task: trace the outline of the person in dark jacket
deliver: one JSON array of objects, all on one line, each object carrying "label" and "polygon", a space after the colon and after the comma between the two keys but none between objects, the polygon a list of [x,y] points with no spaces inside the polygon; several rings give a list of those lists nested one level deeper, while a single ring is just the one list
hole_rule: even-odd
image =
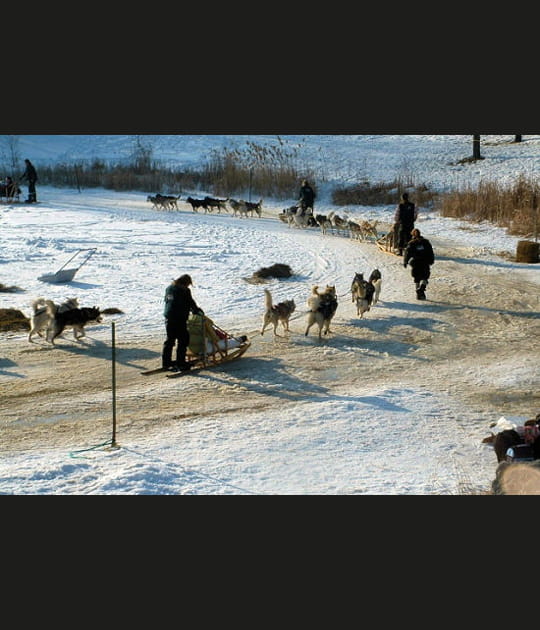
[{"label": "person in dark jacket", "polygon": [[406,269],[409,263],[411,266],[411,274],[414,280],[416,288],[417,299],[422,300],[426,299],[425,293],[431,273],[431,267],[435,262],[433,249],[430,241],[423,237],[418,229],[412,229],[412,238],[407,245],[405,251],[403,264]]},{"label": "person in dark jacket", "polygon": [[418,211],[414,203],[409,200],[409,196],[406,192],[402,194],[401,201],[396,210],[394,218],[394,230],[396,247],[400,256],[403,255],[403,251],[410,239],[418,216]]},{"label": "person in dark jacket", "polygon": [[19,179],[23,180],[27,179],[28,185],[28,199],[25,200],[25,203],[35,203],[37,202],[35,185],[38,179],[35,167],[33,165],[29,159],[25,159],[25,165],[26,167],[24,172]]},{"label": "person in dark jacket", "polygon": [[308,208],[314,209],[314,204],[316,195],[313,189],[309,184],[307,180],[303,180],[300,190],[299,197],[299,201],[301,212],[302,217]]},{"label": "person in dark jacket", "polygon": [[[186,354],[190,339],[187,324],[190,312],[202,315],[204,314],[193,298],[189,287],[192,285],[192,279],[188,274],[184,274],[172,282],[166,289],[164,299],[165,303],[164,312],[166,323],[166,339],[163,346],[162,357],[162,368],[174,371],[188,371],[190,366],[186,359]],[[172,354],[175,343],[177,344],[176,355],[176,364],[172,360]]]}]

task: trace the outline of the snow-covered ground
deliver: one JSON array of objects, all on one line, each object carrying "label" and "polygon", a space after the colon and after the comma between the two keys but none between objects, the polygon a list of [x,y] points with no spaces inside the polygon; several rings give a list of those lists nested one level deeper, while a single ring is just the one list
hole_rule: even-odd
[{"label": "snow-covered ground", "polygon": [[[444,397],[425,388],[374,387],[362,382],[346,398],[328,389],[323,397],[306,392],[295,404],[277,405],[274,413],[256,411],[224,421],[218,414],[152,432],[145,440],[114,450],[95,450],[75,455],[58,449],[3,453],[0,465],[0,494],[448,494],[485,489],[494,475],[494,457],[479,444],[483,426],[499,417],[484,418],[484,422],[449,393]],[[294,299],[302,310],[310,285],[335,283],[339,295],[346,295],[355,271],[369,272],[376,261],[386,275],[397,273],[398,261],[386,255],[375,259],[349,239],[321,235],[320,231],[291,229],[275,218],[286,204],[265,199],[263,219],[240,219],[227,214],[194,214],[185,206],[178,212],[153,211],[144,192],[117,193],[104,190],[67,190],[38,186],[39,205],[0,205],[0,283],[22,287],[24,292],[0,293],[0,306],[19,309],[29,315],[31,299],[43,295],[57,301],[76,294],[86,306],[119,307],[124,313],[115,319],[119,339],[163,335],[162,296],[170,280],[185,272],[194,278],[193,296],[211,318],[228,331],[241,334],[258,328],[263,306],[261,286],[243,281],[255,271],[275,263],[288,263],[296,274],[293,278],[268,284],[276,300]],[[486,136],[485,160],[472,168],[449,165],[470,153],[470,136],[325,136],[285,139],[309,148],[309,159],[324,165],[330,179],[345,181],[361,172],[380,181],[406,168],[440,188],[485,175],[506,182],[519,172],[536,173],[540,160],[540,136],[532,137],[520,147],[507,145],[504,138]],[[470,225],[423,210],[417,225],[429,239],[450,241],[489,266],[503,253],[515,254],[517,239],[490,225]],[[38,166],[41,160],[120,156],[128,153],[130,138],[57,136],[21,138],[22,152]],[[152,136],[155,153],[164,159],[202,160],[212,138],[224,143],[245,141],[245,137]],[[39,282],[38,276],[58,270],[77,250],[96,247],[96,253],[67,286]],[[374,218],[390,222],[394,207],[348,207],[349,218]],[[517,357],[515,369],[506,372],[507,386],[529,377],[534,388],[539,378],[524,367]],[[505,262],[505,268],[519,269],[520,277],[539,284],[538,267]],[[17,376],[16,366],[2,365],[0,357],[0,386],[7,389]],[[384,302],[403,302],[403,286],[386,284]],[[107,342],[110,335],[108,322],[92,328],[92,335]],[[23,345],[28,352],[26,334],[9,334]],[[265,381],[267,389],[280,388],[270,375]],[[324,197],[317,208],[322,212],[332,207]],[[502,377],[482,371],[477,380]],[[331,344],[318,348],[322,355],[332,352]],[[357,351],[361,339],[351,343],[351,352]]]}]

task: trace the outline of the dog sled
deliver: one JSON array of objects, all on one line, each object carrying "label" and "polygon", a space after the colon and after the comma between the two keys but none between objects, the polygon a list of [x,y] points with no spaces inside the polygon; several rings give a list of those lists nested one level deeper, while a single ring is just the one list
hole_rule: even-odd
[{"label": "dog sled", "polygon": [[194,367],[199,366],[203,367],[216,366],[240,358],[251,345],[246,336],[236,337],[231,335],[219,327],[208,317],[204,315],[192,315],[188,321],[188,328],[190,335],[190,340],[186,359]]},{"label": "dog sled", "polygon": [[[89,249],[83,249],[79,250],[57,271],[55,273],[45,274],[39,277],[38,280],[49,283],[64,283],[71,282],[76,274],[80,269],[96,252],[97,248],[91,248]],[[76,267],[67,268],[67,265],[77,258],[80,261],[78,266]]]},{"label": "dog sled", "polygon": [[396,235],[393,229],[388,232],[381,235],[377,238],[375,242],[377,246],[382,252],[394,255],[399,257],[399,254],[395,246],[396,239]]},{"label": "dog sled", "polygon": [[[195,315],[191,314],[187,324],[190,337],[189,345],[186,355],[186,361],[190,367],[190,371],[215,367],[235,360],[243,356],[251,344],[246,336],[234,336],[228,333],[218,326],[208,317],[204,315]],[[173,379],[189,372],[172,372],[165,368],[157,368],[152,370],[144,371],[140,374],[148,375],[166,372],[166,376]]]},{"label": "dog sled", "polygon": [[8,184],[4,183],[0,183],[0,202],[9,204],[14,203],[19,203],[22,192],[18,184],[14,183]]}]

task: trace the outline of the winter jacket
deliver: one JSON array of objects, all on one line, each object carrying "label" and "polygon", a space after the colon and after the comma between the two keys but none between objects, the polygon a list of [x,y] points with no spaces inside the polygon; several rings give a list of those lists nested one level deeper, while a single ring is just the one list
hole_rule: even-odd
[{"label": "winter jacket", "polygon": [[25,172],[21,175],[21,180],[27,179],[29,183],[36,182],[37,182],[38,179],[36,171],[33,165],[31,164],[27,164]]},{"label": "winter jacket", "polygon": [[411,226],[411,231],[418,216],[418,212],[414,203],[410,202],[403,202],[405,203],[400,203],[396,211],[394,219],[395,223],[398,223],[407,227]]},{"label": "winter jacket", "polygon": [[421,238],[414,239],[409,242],[404,253],[404,266],[410,263],[412,267],[419,266],[430,266],[434,264],[434,252],[431,244],[427,239],[420,237]]},{"label": "winter jacket", "polygon": [[302,186],[300,190],[300,201],[303,207],[309,207],[313,208],[314,206],[315,194],[312,188],[308,185],[306,186]]},{"label": "winter jacket", "polygon": [[202,313],[202,311],[195,302],[189,288],[172,283],[166,288],[164,300],[165,304],[164,309],[164,317],[167,319],[173,319],[177,321],[187,322],[190,312],[197,314]]}]

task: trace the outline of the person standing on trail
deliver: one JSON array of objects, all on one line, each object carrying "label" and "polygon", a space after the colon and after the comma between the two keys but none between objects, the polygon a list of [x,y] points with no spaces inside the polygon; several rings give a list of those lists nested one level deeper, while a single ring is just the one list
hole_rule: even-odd
[{"label": "person standing on trail", "polygon": [[406,269],[410,262],[411,268],[411,274],[415,282],[417,297],[418,300],[425,300],[426,296],[425,292],[427,287],[431,272],[431,267],[434,263],[434,252],[430,241],[423,237],[418,229],[412,229],[412,238],[406,246],[403,265]]},{"label": "person standing on trail", "polygon": [[25,159],[25,170],[19,179],[28,181],[28,199],[25,200],[25,203],[35,203],[37,202],[35,185],[38,179],[35,167],[33,165],[29,159]]},{"label": "person standing on trail", "polygon": [[403,256],[403,251],[410,239],[418,216],[418,211],[414,203],[409,200],[409,196],[406,192],[402,194],[401,201],[396,210],[394,218],[394,230],[396,247],[400,256]]},{"label": "person standing on trail", "polygon": [[[205,315],[193,299],[190,288],[192,280],[190,275],[184,274],[172,282],[166,289],[164,299],[165,303],[164,314],[166,325],[166,339],[163,346],[162,357],[162,368],[173,371],[189,371],[191,365],[185,360],[190,338],[187,322],[191,311],[195,314]],[[176,355],[176,362],[172,363],[172,354],[175,343],[177,344]]]},{"label": "person standing on trail", "polygon": [[301,216],[304,216],[307,209],[310,208],[314,211],[314,204],[316,195],[313,189],[310,185],[307,180],[303,180],[300,190],[299,197],[299,201],[301,212]]}]

